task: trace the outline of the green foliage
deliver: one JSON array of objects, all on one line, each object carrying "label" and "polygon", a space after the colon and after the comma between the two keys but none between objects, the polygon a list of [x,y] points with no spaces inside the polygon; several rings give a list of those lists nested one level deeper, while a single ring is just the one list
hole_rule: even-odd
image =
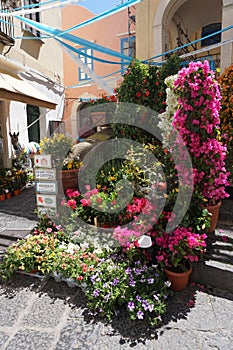
[{"label": "green foliage", "polygon": [[59,241],[53,236],[48,236],[44,234],[37,235],[31,236],[29,238],[20,240],[16,243],[7,248],[6,252],[0,264],[0,275],[1,279],[7,281],[15,271],[20,270],[18,271],[29,272],[33,270],[37,270],[43,274],[47,274],[54,270],[54,266],[56,265],[57,257],[56,252],[55,252],[59,245]]},{"label": "green foliage", "polygon": [[123,306],[132,320],[137,320],[147,319],[152,324],[156,324],[161,321],[161,316],[166,310],[166,299],[168,295],[168,285],[164,282],[164,278],[160,271],[153,267],[148,267],[142,260],[138,259],[137,251],[131,249],[124,254],[110,254],[105,258],[101,259],[99,263],[92,272],[86,274],[86,279],[87,287],[85,293],[88,299],[89,306],[98,313],[110,320],[115,313],[119,308],[119,306]]}]

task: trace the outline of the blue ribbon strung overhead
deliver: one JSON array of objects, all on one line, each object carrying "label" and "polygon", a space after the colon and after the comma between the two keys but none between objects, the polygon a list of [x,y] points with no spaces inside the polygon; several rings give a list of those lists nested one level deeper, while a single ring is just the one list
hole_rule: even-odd
[{"label": "blue ribbon strung overhead", "polygon": [[94,55],[90,55],[86,53],[80,49],[77,49],[66,43],[60,40],[55,37],[54,39],[58,41],[61,44],[66,47],[70,50],[82,56],[89,58],[98,62],[109,64],[120,65],[124,65],[128,66],[129,65],[129,61],[128,63],[112,61],[107,60],[96,57]]},{"label": "blue ribbon strung overhead", "polygon": [[[112,56],[122,59],[123,59],[129,62],[132,60],[129,56],[123,55],[116,51],[94,43],[73,35],[71,34],[63,34],[63,39],[67,40],[85,47],[91,48],[92,49],[106,54]],[[16,16],[14,17],[21,21],[26,23],[32,27],[46,33],[56,37],[57,36],[62,33],[64,32],[60,30],[40,23],[21,16]]]},{"label": "blue ribbon strung overhead", "polygon": [[79,29],[85,26],[96,22],[105,18],[109,16],[117,13],[125,9],[138,3],[144,1],[142,0],[131,0],[127,2],[127,3],[119,5],[115,8],[108,10],[92,18],[85,21],[70,28],[66,30],[61,34],[58,36],[62,36],[66,33],[68,33],[74,30]]}]

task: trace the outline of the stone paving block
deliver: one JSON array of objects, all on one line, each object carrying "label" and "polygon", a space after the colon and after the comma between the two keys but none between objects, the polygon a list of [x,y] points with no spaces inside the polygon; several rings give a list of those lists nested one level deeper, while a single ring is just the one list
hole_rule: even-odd
[{"label": "stone paving block", "polygon": [[228,332],[230,333],[219,331],[221,332],[211,334],[211,336],[203,333],[200,339],[201,343],[201,350],[231,350],[233,347],[233,339],[232,332]]},{"label": "stone paving block", "polygon": [[45,327],[54,327],[58,325],[62,316],[66,309],[63,301],[58,299],[54,300],[48,296],[44,295],[36,296],[36,300],[35,300],[32,305],[28,313],[23,317],[22,324],[26,325],[37,326],[42,328]]},{"label": "stone paving block", "polygon": [[0,331],[0,347],[2,350],[2,347],[6,342],[8,338],[8,335],[5,333]]},{"label": "stone paving block", "polygon": [[5,348],[4,350],[51,350],[51,344],[53,340],[53,335],[50,334],[46,332],[35,331],[30,329],[26,329],[25,328],[18,330],[18,331],[9,342]]},{"label": "stone paving block", "polygon": [[183,350],[200,350],[198,349],[207,350],[204,348],[202,349],[200,346],[200,338],[199,333],[192,330],[169,329],[167,329],[167,330],[167,331],[161,336],[157,339],[149,349],[168,350],[178,349]]},{"label": "stone paving block", "polygon": [[30,298],[30,294],[25,291],[20,291],[17,293],[13,295],[6,294],[5,295],[3,290],[1,290],[0,301],[0,325],[3,326],[13,326],[20,316],[21,313],[25,308]]}]

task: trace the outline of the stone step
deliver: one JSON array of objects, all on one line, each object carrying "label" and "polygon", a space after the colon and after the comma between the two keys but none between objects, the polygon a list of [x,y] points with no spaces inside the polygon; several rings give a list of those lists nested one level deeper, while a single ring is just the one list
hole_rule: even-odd
[{"label": "stone step", "polygon": [[204,261],[200,262],[193,268],[193,272],[191,276],[191,281],[197,282],[201,284],[206,285],[220,289],[233,293],[233,232],[231,228],[227,226],[218,225],[218,229],[213,233],[208,238],[210,244],[207,247],[207,252],[204,258]]},{"label": "stone step", "polygon": [[28,235],[30,231],[28,230],[4,230],[0,232],[0,254],[2,255],[5,251],[7,247],[16,242],[17,242],[17,240],[24,238]]}]

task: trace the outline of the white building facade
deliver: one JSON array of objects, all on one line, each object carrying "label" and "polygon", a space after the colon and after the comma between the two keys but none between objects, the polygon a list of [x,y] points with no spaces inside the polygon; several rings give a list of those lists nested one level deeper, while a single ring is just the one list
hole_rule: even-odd
[{"label": "white building facade", "polygon": [[[34,141],[39,142],[44,136],[48,136],[62,121],[64,106],[64,95],[63,54],[63,50],[53,39],[44,37],[43,34],[28,26],[18,19],[11,17],[4,18],[6,26],[0,26],[0,136],[1,140],[0,145],[0,167],[6,167],[11,166],[11,160],[13,153],[12,146],[10,141],[9,132],[19,132],[19,139],[20,143],[24,144],[30,141]],[[38,22],[49,25],[55,28],[61,29],[61,11],[59,7],[54,9],[43,11],[25,15],[27,17]],[[3,1],[0,5],[2,10],[6,6],[10,6],[15,3],[8,0],[7,4]],[[36,1],[25,1],[20,5],[32,4],[36,5]],[[7,26],[12,20],[13,26]],[[16,3],[19,7],[20,2]]]}]

